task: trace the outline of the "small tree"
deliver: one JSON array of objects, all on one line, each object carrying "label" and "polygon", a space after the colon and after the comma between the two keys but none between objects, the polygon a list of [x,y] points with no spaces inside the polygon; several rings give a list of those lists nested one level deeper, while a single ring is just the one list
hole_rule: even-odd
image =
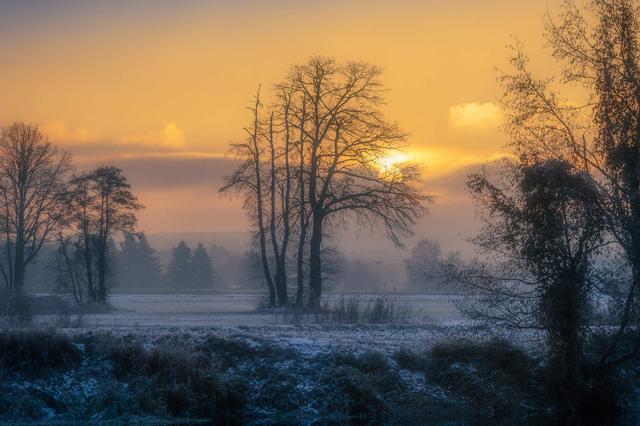
[{"label": "small tree", "polygon": [[414,288],[418,288],[425,291],[440,291],[442,286],[442,251],[439,243],[431,241],[427,239],[421,239],[411,251],[411,256],[405,262],[408,277],[410,285]]},{"label": "small tree", "polygon": [[0,269],[7,291],[21,296],[24,289],[26,268],[35,258],[46,241],[65,224],[68,210],[66,181],[71,169],[70,156],[48,141],[36,126],[18,122],[0,129],[0,229],[3,235],[5,260],[0,263]]},{"label": "small tree", "polygon": [[58,289],[72,296],[75,302],[79,305],[86,302],[86,273],[83,255],[81,250],[82,244],[78,235],[65,235],[59,232],[58,239],[58,245],[51,262],[50,268],[53,272],[55,281]]}]

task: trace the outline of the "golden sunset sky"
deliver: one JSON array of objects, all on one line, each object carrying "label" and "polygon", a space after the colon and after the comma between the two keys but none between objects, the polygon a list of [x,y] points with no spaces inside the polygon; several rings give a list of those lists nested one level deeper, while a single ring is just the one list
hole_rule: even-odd
[{"label": "golden sunset sky", "polygon": [[547,60],[542,51],[542,14],[557,7],[557,2],[500,0],[292,1],[90,1],[26,2],[4,0],[0,2],[0,125],[20,120],[38,124],[51,140],[71,151],[80,169],[100,163],[117,164],[125,170],[146,208],[140,215],[140,227],[148,232],[246,230],[239,201],[217,196],[221,176],[229,173],[234,164],[224,156],[229,142],[243,139],[242,129],[249,117],[245,108],[260,82],[266,88],[281,79],[289,67],[314,55],[334,56],[337,60],[364,60],[384,67],[384,84],[389,90],[386,108],[389,117],[410,133],[410,148],[406,154],[424,164],[427,190],[439,196],[422,231],[426,232],[467,202],[451,182],[471,165],[479,164],[501,154],[505,139],[499,132],[501,116],[495,67],[505,68],[513,35],[522,40],[542,71]]}]

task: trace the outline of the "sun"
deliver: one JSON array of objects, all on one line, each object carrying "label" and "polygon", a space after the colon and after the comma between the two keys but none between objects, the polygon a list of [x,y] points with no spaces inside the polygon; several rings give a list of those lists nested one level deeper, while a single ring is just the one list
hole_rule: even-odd
[{"label": "sun", "polygon": [[378,166],[380,175],[385,176],[395,173],[399,171],[398,165],[406,162],[410,160],[410,157],[406,153],[399,151],[395,151],[390,153],[386,156],[378,159],[376,162]]}]

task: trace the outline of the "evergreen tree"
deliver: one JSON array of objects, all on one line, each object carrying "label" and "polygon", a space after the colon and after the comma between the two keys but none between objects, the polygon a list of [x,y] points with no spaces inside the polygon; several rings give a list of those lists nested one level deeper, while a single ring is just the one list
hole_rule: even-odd
[{"label": "evergreen tree", "polygon": [[205,247],[200,242],[193,253],[193,257],[191,261],[191,273],[193,280],[193,287],[200,289],[211,289],[213,285],[213,267],[208,253]]},{"label": "evergreen tree", "polygon": [[120,248],[117,255],[116,268],[116,285],[119,289],[126,290],[137,287],[136,272],[136,262],[138,245],[134,233],[125,233],[124,238],[120,245]]},{"label": "evergreen tree", "polygon": [[192,250],[184,241],[180,241],[180,243],[173,249],[172,258],[167,270],[167,279],[170,287],[175,288],[188,288],[192,287],[191,261],[192,259]]},{"label": "evergreen tree", "polygon": [[162,268],[156,251],[150,244],[145,234],[140,232],[138,235],[138,254],[137,258],[138,264],[138,268],[140,272],[141,285],[148,289],[158,285],[162,277]]},{"label": "evergreen tree", "polygon": [[158,284],[161,279],[161,266],[156,252],[149,243],[144,233],[126,233],[123,241],[120,245],[120,249],[117,256],[116,275],[116,281],[119,288],[125,290],[137,289],[138,290],[148,290],[158,286]]}]

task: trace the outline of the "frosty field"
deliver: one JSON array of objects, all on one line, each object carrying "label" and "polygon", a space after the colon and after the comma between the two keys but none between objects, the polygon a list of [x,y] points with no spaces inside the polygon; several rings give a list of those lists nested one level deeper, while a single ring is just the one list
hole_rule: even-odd
[{"label": "frosty field", "polygon": [[[194,327],[205,326],[276,325],[277,321],[273,314],[261,312],[258,308],[265,295],[259,293],[235,293],[233,294],[216,294],[188,295],[180,294],[142,295],[116,294],[110,296],[110,303],[116,308],[116,312],[103,315],[93,315],[87,318],[87,325],[92,327],[107,326],[115,327],[174,326]],[[400,295],[392,294],[383,297],[397,304],[410,307],[415,312],[415,322],[419,324],[449,324],[463,319],[449,299],[454,296],[440,295]],[[323,300],[331,305],[341,298],[356,297],[366,303],[380,296],[375,294],[340,294],[334,293],[325,295]]]},{"label": "frosty field", "polygon": [[[212,333],[222,336],[242,336],[249,339],[255,338],[276,342],[280,345],[319,351],[329,348],[348,348],[362,351],[369,350],[392,352],[401,347],[423,347],[426,343],[437,341],[454,333],[464,335],[463,319],[447,295],[387,295],[384,299],[392,301],[398,306],[408,306],[413,318],[406,324],[381,325],[371,324],[305,324],[295,325],[278,314],[257,309],[264,295],[260,294],[236,293],[235,294],[193,295],[139,295],[117,294],[111,296],[110,302],[117,311],[106,314],[88,315],[82,318],[82,324],[79,330],[108,330],[112,332],[154,335],[179,332]],[[331,306],[343,297],[355,297],[367,304],[380,295],[372,294],[346,295],[333,293],[326,296],[325,301]]]}]

